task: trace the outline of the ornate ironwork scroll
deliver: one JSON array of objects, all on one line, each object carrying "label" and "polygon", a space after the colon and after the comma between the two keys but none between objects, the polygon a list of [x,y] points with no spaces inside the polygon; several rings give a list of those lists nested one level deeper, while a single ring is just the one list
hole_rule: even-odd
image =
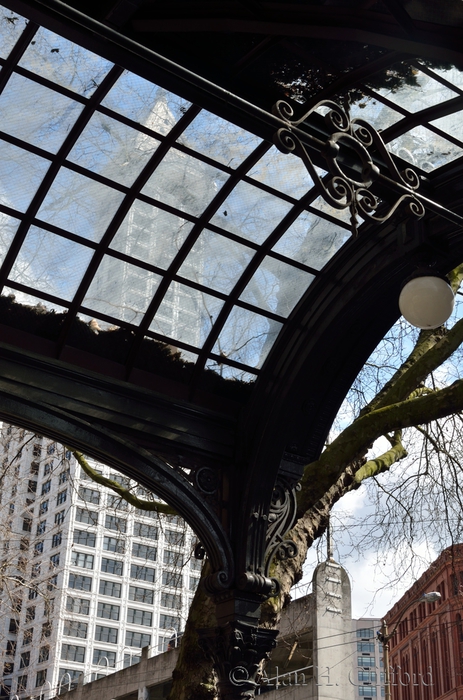
[{"label": "ornate ironwork scroll", "polygon": [[[425,214],[424,206],[416,195],[420,184],[419,177],[411,167],[399,171],[395,164],[380,135],[369,123],[361,119],[351,119],[345,109],[334,102],[327,100],[319,103],[297,120],[290,120],[294,113],[290,105],[282,100],[274,104],[273,113],[288,124],[276,132],[274,139],[275,145],[284,153],[293,153],[301,157],[320,195],[332,206],[338,209],[350,208],[353,235],[357,235],[357,214],[380,223],[387,221],[400,206],[407,207],[409,214],[419,218]],[[319,140],[301,130],[301,126],[316,110],[325,111],[324,120],[331,133],[325,142]],[[312,146],[324,157],[330,177],[321,178],[309,154],[309,150]],[[372,192],[370,188],[376,180],[387,186],[388,190],[395,192],[396,199],[392,202],[383,200]],[[357,180],[342,169],[345,165],[339,157],[342,148],[348,153],[353,166],[349,171],[360,173]],[[383,174],[375,163],[368,149],[373,150],[384,165],[388,174]]]},{"label": "ornate ironwork scroll", "polygon": [[266,542],[265,561],[265,569],[264,574],[268,577],[271,564],[276,556],[281,560],[289,559],[297,555],[298,551],[297,546],[292,540],[285,538],[286,533],[290,530],[295,521],[297,508],[296,492],[301,489],[299,483],[295,486],[282,476],[277,479],[273,492],[268,519],[268,525]]}]

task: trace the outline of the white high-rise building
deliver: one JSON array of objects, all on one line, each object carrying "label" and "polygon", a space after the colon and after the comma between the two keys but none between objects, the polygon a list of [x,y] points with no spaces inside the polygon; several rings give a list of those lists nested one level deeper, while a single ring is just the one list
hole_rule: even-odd
[{"label": "white high-rise building", "polygon": [[[137,662],[142,647],[150,646],[150,655],[166,650],[169,641],[182,631],[193,593],[198,583],[201,563],[192,557],[194,537],[181,518],[133,508],[118,496],[88,478],[70,453],[49,440],[4,424],[2,430],[3,460],[0,514],[1,548],[0,576],[1,590],[0,647],[3,661],[2,696],[54,696],[59,689],[75,683],[82,674],[84,683]],[[92,466],[119,483],[131,483],[108,467],[92,462]],[[149,495],[134,484],[135,492],[143,499]]]}]

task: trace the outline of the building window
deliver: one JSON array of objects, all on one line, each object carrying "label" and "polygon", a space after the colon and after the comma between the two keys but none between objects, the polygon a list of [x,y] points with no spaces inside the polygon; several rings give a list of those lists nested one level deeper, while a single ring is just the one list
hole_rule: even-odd
[{"label": "building window", "polygon": [[103,642],[117,644],[118,634],[118,630],[115,628],[98,625],[96,625],[95,630],[95,641],[101,641]]},{"label": "building window", "polygon": [[38,556],[39,554],[43,553],[44,546],[44,542],[42,541],[38,542],[36,542],[34,546],[34,556]]},{"label": "building window", "polygon": [[61,651],[61,659],[80,663],[84,663],[85,659],[85,647],[69,644],[62,644]]},{"label": "building window", "polygon": [[109,478],[113,481],[122,486],[125,488],[129,488],[130,486],[130,480],[129,478],[118,473],[111,473]]},{"label": "building window", "polygon": [[162,584],[166,586],[174,588],[180,588],[183,584],[183,578],[181,574],[174,572],[164,571],[162,574]]},{"label": "building window", "polygon": [[50,455],[54,454],[55,452],[56,447],[54,443],[47,445],[47,454]]},{"label": "building window", "polygon": [[131,564],[130,577],[133,579],[141,580],[150,582],[154,582],[155,578],[155,569],[150,567],[135,565],[137,564]]},{"label": "building window", "polygon": [[82,674],[82,671],[75,669],[68,669],[59,667],[59,680],[58,693],[61,689],[68,690],[75,687],[79,679]]},{"label": "building window", "polygon": [[121,598],[121,584],[117,582],[102,580],[100,580],[99,587],[99,594],[114,597]]},{"label": "building window", "polygon": [[34,564],[31,569],[31,577],[34,578],[40,576],[41,572],[41,567],[40,563],[36,563],[38,564]]},{"label": "building window", "polygon": [[84,487],[80,487],[78,493],[79,499],[91,504],[99,505],[100,499],[100,493],[99,491]]},{"label": "building window", "polygon": [[30,622],[34,620],[35,618],[36,609],[35,606],[31,606],[26,609],[25,622]]},{"label": "building window", "polygon": [[37,489],[37,481],[35,480],[29,480],[28,483],[28,489],[27,489],[29,493],[36,493]]},{"label": "building window", "polygon": [[108,603],[98,602],[97,617],[107,619],[114,620],[118,621],[120,614],[120,606],[115,605]]},{"label": "building window", "polygon": [[88,599],[76,598],[69,595],[66,600],[66,610],[70,612],[85,615],[89,615],[90,606],[90,602]]},{"label": "building window", "polygon": [[92,532],[85,531],[79,530],[73,530],[73,543],[83,545],[94,548],[96,544],[96,534]]},{"label": "building window", "polygon": [[373,642],[365,642],[361,641],[363,642],[357,642],[357,651],[363,653],[373,653],[374,655],[375,649],[375,643]]},{"label": "building window", "polygon": [[50,492],[51,486],[51,480],[48,480],[42,484],[41,493],[43,495],[44,495]]},{"label": "building window", "polygon": [[160,618],[159,627],[162,629],[171,629],[169,628],[175,629],[178,633],[180,626],[180,621],[178,617],[164,614],[160,614]]},{"label": "building window", "polygon": [[46,530],[46,520],[42,520],[37,526],[37,530],[36,534],[39,535],[44,534]]},{"label": "building window", "polygon": [[57,585],[58,578],[57,574],[49,578],[47,585],[47,589],[48,591],[52,591],[56,589]]},{"label": "building window", "polygon": [[129,586],[129,601],[140,602],[147,604],[153,604],[154,598],[154,594],[153,590],[143,588],[134,586]]},{"label": "building window", "polygon": [[6,654],[9,656],[14,656],[16,652],[16,641],[12,640],[7,640],[7,645]]},{"label": "building window", "polygon": [[99,666],[103,667],[107,667],[114,668],[116,663],[116,653],[113,651],[98,649],[94,649],[92,663]]},{"label": "building window", "polygon": [[165,542],[171,545],[184,546],[185,541],[185,537],[183,532],[178,531],[166,530],[164,533]]},{"label": "building window", "polygon": [[31,532],[32,528],[32,518],[28,517],[26,517],[23,519],[22,530],[25,532]]},{"label": "building window", "polygon": [[38,663],[43,663],[49,660],[49,647],[47,646],[43,646],[39,648]]},{"label": "building window", "polygon": [[376,683],[377,677],[376,671],[358,670],[358,681],[361,682]]},{"label": "building window", "polygon": [[152,626],[152,613],[148,611],[138,610],[139,609],[128,608],[127,613],[127,622],[133,624],[141,625],[146,626]]},{"label": "building window", "polygon": [[31,644],[33,639],[33,628],[28,628],[30,629],[24,630],[23,637],[22,646],[25,646]]},{"label": "building window", "polygon": [[135,542],[132,546],[132,555],[135,557],[142,558],[146,560],[156,561],[157,549],[154,547],[147,545]]},{"label": "building window", "polygon": [[55,533],[52,537],[52,542],[51,547],[54,548],[62,544],[62,532],[57,532],[59,533]]},{"label": "building window", "polygon": [[105,573],[109,573],[121,576],[123,575],[123,562],[103,557],[101,561],[101,571]]},{"label": "building window", "polygon": [[113,494],[109,494],[107,498],[107,504],[109,508],[120,510],[128,510],[128,505],[127,501],[122,498],[121,496]]},{"label": "building window", "polygon": [[65,636],[68,636],[85,639],[87,638],[87,631],[88,627],[87,623],[75,620],[64,620],[64,630],[63,632]]},{"label": "building window", "polygon": [[373,655],[372,657],[360,656],[359,658],[358,656],[358,661],[357,665],[361,667],[369,668],[370,667],[376,667],[375,658]]},{"label": "building window", "polygon": [[90,511],[84,508],[77,507],[76,512],[75,520],[82,523],[96,526],[98,523],[98,513],[96,512]]},{"label": "building window", "polygon": [[365,639],[370,639],[374,637],[374,629],[372,628],[361,628],[356,630],[356,636]]},{"label": "building window", "polygon": [[66,503],[67,495],[67,489],[64,490],[58,493],[56,501],[56,504],[57,506],[63,504],[65,501]]},{"label": "building window", "polygon": [[158,539],[158,528],[154,526],[149,525],[139,522],[134,522],[134,537],[141,537],[148,538],[156,540]]},{"label": "building window", "polygon": [[189,590],[193,592],[195,592],[197,589],[199,583],[199,579],[195,577],[190,576],[189,579]]},{"label": "building window", "polygon": [[43,469],[44,476],[52,472],[53,468],[53,462],[49,462],[44,465],[44,471]]},{"label": "building window", "polygon": [[15,633],[16,634],[18,632],[19,620],[18,620],[14,618],[10,618],[8,631],[11,633]]},{"label": "building window", "polygon": [[28,598],[30,600],[36,599],[38,595],[38,592],[36,588],[34,587],[29,589]]},{"label": "building window", "polygon": [[7,662],[3,664],[3,676],[9,675],[13,673],[14,671],[14,664],[11,662]]},{"label": "building window", "polygon": [[376,697],[377,693],[377,687],[375,686],[371,686],[367,685],[369,686],[358,686],[358,692],[359,696],[364,697]]},{"label": "building window", "polygon": [[105,528],[119,532],[124,533],[126,532],[127,525],[127,521],[123,518],[118,517],[110,515],[105,515]]},{"label": "building window", "polygon": [[58,481],[59,485],[60,485],[67,482],[69,479],[70,474],[70,470],[68,469],[64,471],[62,471],[59,475],[59,479]]},{"label": "building window", "polygon": [[125,543],[124,541],[114,537],[105,536],[103,540],[103,549],[111,552],[124,554],[125,550]]},{"label": "building window", "polygon": [[55,514],[54,520],[55,524],[57,524],[58,525],[63,523],[65,518],[65,511],[63,510]]},{"label": "building window", "polygon": [[56,554],[51,556],[50,559],[50,565],[49,563],[50,569],[54,569],[58,567],[60,563],[60,554],[58,553]]},{"label": "building window", "polygon": [[163,592],[161,595],[161,606],[167,608],[180,609],[182,605],[182,601],[181,596],[171,593],[167,593]]},{"label": "building window", "polygon": [[89,592],[91,591],[92,583],[92,578],[87,576],[78,575],[70,572],[69,577],[69,587],[78,590],[83,590]]},{"label": "building window", "polygon": [[182,567],[184,562],[183,561],[183,556],[180,552],[176,552],[171,550],[164,550],[163,556],[163,560],[164,564],[176,567]]},{"label": "building window", "polygon": [[94,555],[75,551],[71,552],[71,564],[79,567],[89,569],[93,569],[94,563]]},{"label": "building window", "polygon": [[127,631],[125,639],[125,645],[133,647],[142,648],[151,644],[151,635],[138,632],[131,631]]},{"label": "building window", "polygon": [[27,682],[28,678],[27,674],[25,675],[19,676],[17,682],[17,691],[19,692],[27,689]]},{"label": "building window", "polygon": [[39,517],[47,512],[48,512],[49,502],[50,501],[46,500],[42,502],[39,507]]},{"label": "building window", "polygon": [[200,560],[194,557],[190,557],[190,570],[195,571],[201,571],[203,564],[203,560]]},{"label": "building window", "polygon": [[139,654],[135,655],[136,654],[124,654],[123,661],[123,667],[124,669],[139,663],[141,658]]},{"label": "building window", "polygon": [[27,652],[22,652],[20,655],[20,669],[28,667],[30,663],[30,651],[25,651]]},{"label": "building window", "polygon": [[50,637],[52,632],[52,627],[50,622],[47,622],[42,625],[42,630],[41,637],[44,639]]}]

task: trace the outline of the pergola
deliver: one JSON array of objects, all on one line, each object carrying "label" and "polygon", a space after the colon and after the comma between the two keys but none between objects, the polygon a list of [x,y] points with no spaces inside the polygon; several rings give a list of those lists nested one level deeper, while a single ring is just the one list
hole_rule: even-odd
[{"label": "pergola", "polygon": [[[6,420],[75,447],[138,480],[175,508],[195,530],[214,571],[205,584],[216,601],[219,627],[206,641],[223,674],[223,697],[248,697],[251,685],[232,683],[234,668],[226,646],[244,643],[262,658],[273,642],[275,632],[257,629],[260,603],[277,588],[268,568],[294,518],[294,491],[304,465],[318,457],[336,412],[363,363],[399,315],[397,300],[403,282],[421,265],[444,275],[463,259],[460,211],[462,202],[463,10],[460,2],[353,0],[349,2],[187,2],[4,0],[0,24],[0,263],[0,415]],[[283,107],[271,109],[281,98],[292,104],[296,118]],[[364,184],[377,199],[370,209]],[[342,107],[317,104],[341,98]],[[354,124],[364,119],[367,136]]]}]

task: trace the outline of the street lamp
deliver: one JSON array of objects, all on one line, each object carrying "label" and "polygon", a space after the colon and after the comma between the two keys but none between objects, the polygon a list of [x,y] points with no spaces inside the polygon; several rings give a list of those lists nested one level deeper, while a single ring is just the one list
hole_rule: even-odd
[{"label": "street lamp", "polygon": [[403,610],[391,633],[388,633],[387,623],[385,619],[382,620],[381,630],[377,634],[378,641],[383,644],[383,660],[385,676],[384,675],[385,685],[385,700],[391,700],[390,683],[390,677],[389,644],[390,640],[394,635],[404,615],[412,604],[425,602],[429,603],[438,602],[441,598],[441,594],[438,592],[429,592],[423,594],[420,598],[411,600]]},{"label": "street lamp", "polygon": [[453,311],[454,303],[454,294],[452,289],[445,278],[426,270],[418,276],[411,278],[403,287],[399,297],[399,308],[405,319],[412,325],[421,329],[431,329],[439,327],[447,321]]}]

